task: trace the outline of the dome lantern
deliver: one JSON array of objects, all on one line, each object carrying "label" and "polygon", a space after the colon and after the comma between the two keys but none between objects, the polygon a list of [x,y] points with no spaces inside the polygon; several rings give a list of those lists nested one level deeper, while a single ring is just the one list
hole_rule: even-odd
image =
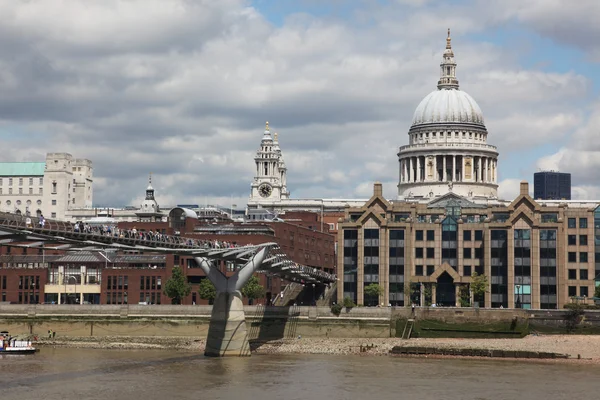
[{"label": "dome lantern", "polygon": [[446,40],[446,48],[444,52],[442,61],[440,65],[440,79],[438,82],[438,89],[459,89],[459,83],[456,77],[456,63],[454,59],[454,54],[451,45],[450,29],[448,29],[448,36]]}]

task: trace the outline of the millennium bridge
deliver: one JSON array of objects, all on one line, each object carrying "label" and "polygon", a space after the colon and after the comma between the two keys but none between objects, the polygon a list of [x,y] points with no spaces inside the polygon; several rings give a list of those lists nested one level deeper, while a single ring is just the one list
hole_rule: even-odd
[{"label": "millennium bridge", "polygon": [[[215,287],[217,292],[213,307],[206,344],[205,355],[217,357],[230,356],[250,356],[250,350],[243,306],[241,290],[255,272],[261,272],[278,276],[288,281],[310,283],[332,283],[336,281],[336,276],[311,267],[305,266],[290,260],[277,243],[267,243],[234,247],[220,248],[213,247],[206,241],[171,235],[158,235],[154,236],[122,234],[82,230],[69,222],[46,220],[40,218],[0,212],[0,245],[24,248],[38,248],[69,251],[90,251],[110,249],[121,250],[131,250],[193,256],[196,262]],[[217,267],[220,260],[231,261],[244,266],[227,278]]]}]

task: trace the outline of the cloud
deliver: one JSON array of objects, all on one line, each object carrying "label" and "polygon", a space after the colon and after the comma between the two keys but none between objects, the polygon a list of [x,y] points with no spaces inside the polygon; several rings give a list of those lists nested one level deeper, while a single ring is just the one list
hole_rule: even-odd
[{"label": "cloud", "polygon": [[[553,20],[515,3],[508,12],[497,12],[476,1],[452,7],[433,1],[397,1],[382,6],[370,2],[358,3],[346,19],[300,13],[287,15],[281,24],[273,24],[246,0],[200,1],[176,0],[123,0],[103,1],[51,0],[32,2],[0,1],[0,11],[7,21],[0,28],[0,135],[12,148],[0,156],[1,161],[43,160],[46,152],[63,151],[94,161],[95,203],[114,206],[140,203],[150,171],[160,204],[222,202],[246,203],[255,168],[253,157],[259,145],[265,119],[279,135],[288,170],[288,185],[293,197],[371,197],[373,181],[382,181],[387,198],[397,196],[397,147],[406,144],[413,111],[423,97],[435,89],[447,26],[452,26],[461,88],[472,94],[483,108],[490,133],[489,141],[504,153],[553,141],[567,141],[573,131],[579,143],[589,137],[581,128],[587,117],[580,100],[589,95],[590,80],[575,71],[561,73],[523,67],[511,47],[499,45],[479,36],[514,18],[543,33],[542,19]],[[574,162],[566,152],[556,163],[571,166]],[[507,188],[521,177],[506,176]]]}]

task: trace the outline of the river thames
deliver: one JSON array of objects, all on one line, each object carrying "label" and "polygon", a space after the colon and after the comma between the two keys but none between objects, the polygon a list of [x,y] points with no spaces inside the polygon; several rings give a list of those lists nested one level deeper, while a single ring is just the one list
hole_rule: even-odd
[{"label": "river thames", "polygon": [[56,348],[43,348],[38,354],[25,356],[9,355],[0,356],[0,400],[100,399],[105,400],[131,399],[148,400],[183,399],[275,399],[279,400],[310,399],[334,400],[339,399],[545,399],[573,399],[594,397],[600,387],[600,366],[568,363],[541,363],[500,360],[400,358],[387,356],[327,355],[255,355],[249,358],[210,359],[193,352],[156,350],[111,350]]}]

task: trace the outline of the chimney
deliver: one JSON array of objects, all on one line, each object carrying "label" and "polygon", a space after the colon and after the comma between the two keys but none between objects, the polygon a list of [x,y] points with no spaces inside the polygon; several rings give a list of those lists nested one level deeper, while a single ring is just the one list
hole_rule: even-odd
[{"label": "chimney", "polygon": [[521,181],[520,184],[520,195],[527,195],[529,194],[528,187],[528,182],[526,181]]},{"label": "chimney", "polygon": [[374,196],[382,196],[382,184],[379,182],[375,182],[374,185]]}]

